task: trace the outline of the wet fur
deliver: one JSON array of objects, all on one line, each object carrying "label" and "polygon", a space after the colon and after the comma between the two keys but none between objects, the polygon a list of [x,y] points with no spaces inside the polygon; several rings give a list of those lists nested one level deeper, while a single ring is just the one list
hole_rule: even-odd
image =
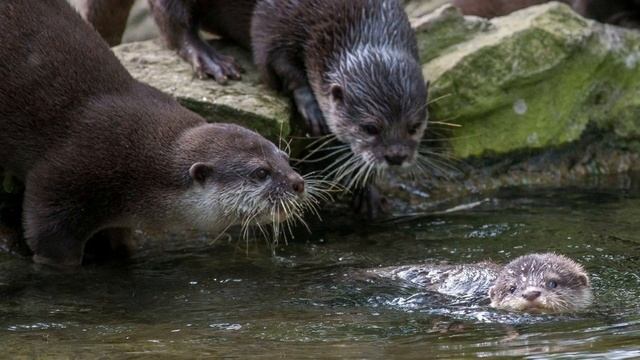
[{"label": "wet fur", "polygon": [[[126,244],[127,229],[135,227],[180,228],[189,227],[219,230],[241,219],[236,212],[228,212],[218,201],[229,184],[247,180],[256,168],[264,167],[273,171],[269,181],[275,189],[303,180],[289,167],[287,157],[271,143],[252,131],[230,124],[207,124],[203,118],[183,108],[172,98],[151,87],[134,80],[113,55],[107,45],[72,9],[64,0],[15,0],[0,2],[0,106],[0,165],[25,183],[23,222],[25,236],[37,262],[55,265],[78,265],[82,261],[85,243],[95,235],[116,244]],[[198,174],[190,173],[193,168],[199,169]]]},{"label": "wet fur", "polygon": [[[375,269],[368,272],[384,278],[399,279],[416,285],[431,291],[458,297],[473,298],[480,296],[490,298],[492,307],[512,311],[539,313],[557,313],[583,310],[591,304],[593,299],[589,278],[583,267],[567,257],[551,253],[532,254],[519,257],[504,266],[489,262],[453,265],[427,264]],[[550,288],[547,283],[552,280],[558,284],[555,288]]]},{"label": "wet fur", "polygon": [[[498,308],[517,311],[556,313],[582,310],[590,305],[593,299],[589,278],[582,266],[567,257],[551,253],[544,254],[533,254],[520,257],[507,264],[499,273],[494,286],[489,291],[492,306]],[[551,280],[558,285],[553,288],[548,285]],[[539,295],[531,297],[532,291]]]}]

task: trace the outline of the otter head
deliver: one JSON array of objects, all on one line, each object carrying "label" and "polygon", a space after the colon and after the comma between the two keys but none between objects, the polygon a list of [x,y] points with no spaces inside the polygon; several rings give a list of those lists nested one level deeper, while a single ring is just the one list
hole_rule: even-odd
[{"label": "otter head", "polygon": [[221,222],[224,226],[241,223],[245,225],[283,222],[293,215],[298,218],[304,210],[307,199],[304,178],[289,166],[289,156],[279,149],[271,142],[254,132],[239,126],[228,124],[208,124],[190,130],[182,136],[180,156],[188,182],[185,211],[189,213],[189,218],[195,219],[197,228],[219,229]]},{"label": "otter head", "polygon": [[424,81],[421,68],[415,59],[409,54],[390,50],[366,47],[362,49],[344,54],[336,67],[330,74],[320,101],[329,127],[339,140],[349,145],[355,156],[361,160],[361,164],[373,165],[377,168],[398,167],[408,167],[416,161],[418,147],[427,125],[427,107],[428,85]]},{"label": "otter head", "polygon": [[514,260],[504,267],[489,292],[492,307],[508,310],[536,313],[554,313],[575,311],[583,309],[590,305],[593,297],[588,276],[581,265],[563,256],[550,253],[545,254],[533,254],[520,257]]}]

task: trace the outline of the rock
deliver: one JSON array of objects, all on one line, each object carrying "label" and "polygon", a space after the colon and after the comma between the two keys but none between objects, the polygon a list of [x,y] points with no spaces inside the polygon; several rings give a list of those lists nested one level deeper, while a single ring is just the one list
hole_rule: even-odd
[{"label": "rock", "polygon": [[430,13],[442,6],[451,2],[451,0],[402,0],[404,6],[410,18],[418,18]]},{"label": "rock", "polygon": [[589,125],[614,133],[623,138],[640,136],[640,33],[583,19],[564,4],[550,3],[519,11],[507,16],[488,21],[472,17],[463,17],[453,8],[447,7],[413,20],[423,52],[425,77],[432,81],[431,99],[440,99],[431,104],[433,122],[455,122],[460,128],[452,128],[450,141],[453,153],[460,158],[491,156],[559,146],[579,140]]},{"label": "rock", "polygon": [[215,46],[225,53],[234,56],[248,72],[243,75],[242,81],[232,81],[227,85],[223,86],[210,79],[201,80],[194,77],[191,67],[177,56],[174,51],[167,50],[156,40],[124,44],[113,48],[113,51],[134,78],[153,86],[173,96],[185,106],[213,122],[231,122],[251,128],[273,141],[277,141],[290,133],[289,120],[291,116],[289,100],[276,94],[259,83],[259,77],[247,52],[232,46],[228,46],[220,42],[213,42]]},{"label": "rock", "polygon": [[479,33],[486,32],[494,29],[493,25],[486,19],[462,16],[460,10],[452,6],[443,6],[433,11],[426,13],[416,18],[411,18],[412,26],[418,35],[417,38],[422,63],[427,63],[435,58],[446,49],[452,46],[468,40]]}]

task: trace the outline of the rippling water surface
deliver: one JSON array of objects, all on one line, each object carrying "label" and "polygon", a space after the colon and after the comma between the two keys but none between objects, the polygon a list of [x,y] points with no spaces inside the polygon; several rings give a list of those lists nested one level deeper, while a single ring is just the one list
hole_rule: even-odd
[{"label": "rippling water surface", "polygon": [[[160,240],[148,239],[143,248],[129,264],[93,265],[71,274],[36,268],[30,262],[0,253],[0,357],[24,357],[95,358],[102,356],[117,358],[278,357],[305,358],[345,357],[383,359],[391,357],[436,357],[449,358],[511,356],[578,358],[640,358],[640,190],[635,182],[614,187],[581,187],[555,190],[511,189],[481,196],[487,201],[469,210],[378,225],[335,224],[334,220],[278,249],[274,257],[266,247],[255,243],[247,250],[244,243],[217,241],[197,236],[179,236]],[[580,261],[591,274],[597,303],[584,313],[555,316],[513,314],[489,309],[484,302],[438,296],[388,281],[372,281],[359,275],[363,269],[431,261],[476,262],[489,259],[503,263],[523,254],[544,251],[557,251]]]}]

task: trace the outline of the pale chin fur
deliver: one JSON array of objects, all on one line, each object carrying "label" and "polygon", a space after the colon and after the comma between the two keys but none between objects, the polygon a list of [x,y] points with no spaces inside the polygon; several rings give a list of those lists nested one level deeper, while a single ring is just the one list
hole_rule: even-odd
[{"label": "pale chin fur", "polygon": [[231,225],[239,224],[240,220],[236,214],[226,212],[223,200],[219,195],[222,190],[218,187],[210,187],[212,186],[203,187],[195,186],[184,193],[177,210],[180,212],[180,217],[185,220],[186,224],[194,229],[213,232],[222,230]]},{"label": "pale chin fur", "polygon": [[180,208],[182,219],[188,219],[188,225],[199,230],[214,232],[223,230],[229,226],[242,224],[247,218],[251,217],[250,224],[261,225],[275,223],[280,223],[288,219],[284,213],[273,214],[273,205],[263,198],[265,187],[252,185],[250,190],[244,189],[222,188],[218,186],[209,186],[204,187],[196,186],[185,193]]}]

